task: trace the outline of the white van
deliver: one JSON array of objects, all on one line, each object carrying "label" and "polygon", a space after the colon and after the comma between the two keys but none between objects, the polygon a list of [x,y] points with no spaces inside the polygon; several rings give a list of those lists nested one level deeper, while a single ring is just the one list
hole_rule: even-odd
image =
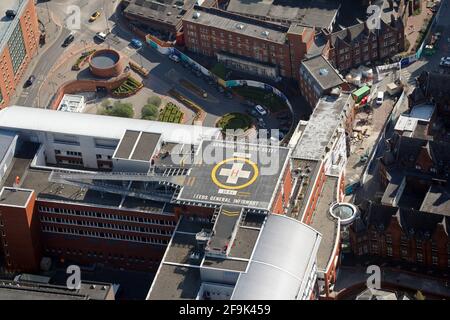
[{"label": "white van", "polygon": [[377,95],[376,104],[378,105],[382,105],[384,98],[384,91],[379,91]]}]

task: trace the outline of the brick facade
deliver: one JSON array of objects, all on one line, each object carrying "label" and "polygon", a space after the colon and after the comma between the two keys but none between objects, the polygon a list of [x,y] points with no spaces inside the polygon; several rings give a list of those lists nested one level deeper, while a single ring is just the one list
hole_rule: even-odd
[{"label": "brick facade", "polygon": [[[35,5],[33,0],[29,0],[18,13],[20,15],[12,21],[8,28],[17,29],[15,28],[21,29],[19,33],[23,39],[23,43],[25,51],[25,55],[18,68],[15,73],[13,66],[8,39],[4,39],[0,45],[1,50],[0,55],[0,109],[8,105],[12,95],[14,95],[16,87],[22,79],[28,65],[37,52],[39,43],[39,37],[40,33],[38,23]],[[19,39],[14,39],[12,43],[18,43]],[[16,34],[13,32],[10,39]]]}]

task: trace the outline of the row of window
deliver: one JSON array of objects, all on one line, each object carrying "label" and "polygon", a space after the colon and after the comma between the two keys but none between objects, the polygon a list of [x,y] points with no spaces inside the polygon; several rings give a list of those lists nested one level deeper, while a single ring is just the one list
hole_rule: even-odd
[{"label": "row of window", "polygon": [[87,220],[78,220],[61,218],[57,217],[41,216],[41,221],[43,222],[63,224],[71,225],[75,225],[87,227],[92,227],[106,229],[118,230],[135,232],[152,234],[156,234],[170,236],[173,232],[170,230],[163,230],[159,228],[150,228],[138,226],[124,225],[113,224]]},{"label": "row of window", "polygon": [[79,236],[88,237],[99,238],[103,239],[125,241],[136,242],[140,243],[162,245],[168,245],[169,240],[150,237],[138,236],[131,235],[125,234],[118,234],[114,233],[93,231],[77,229],[61,227],[57,227],[48,225],[42,225],[42,232],[54,233]]},{"label": "row of window", "polygon": [[94,251],[89,251],[83,252],[85,251],[79,249],[59,248],[45,248],[44,251],[48,254],[61,254],[65,253],[67,255],[78,256],[82,256],[86,255],[88,257],[99,258],[101,259],[106,258],[110,260],[120,260],[124,261],[126,259],[130,262],[137,262],[146,263],[146,262],[154,264],[159,264],[160,261],[156,259],[147,259],[141,256],[132,256],[130,255],[126,256],[122,254],[118,254],[106,253]]},{"label": "row of window", "polygon": [[100,212],[89,211],[69,209],[63,208],[55,208],[43,206],[38,206],[38,210],[43,213],[52,213],[79,216],[98,218],[110,220],[121,221],[127,221],[148,224],[170,226],[175,226],[176,222],[172,220],[149,218],[138,217],[130,215],[124,215],[112,214]]}]

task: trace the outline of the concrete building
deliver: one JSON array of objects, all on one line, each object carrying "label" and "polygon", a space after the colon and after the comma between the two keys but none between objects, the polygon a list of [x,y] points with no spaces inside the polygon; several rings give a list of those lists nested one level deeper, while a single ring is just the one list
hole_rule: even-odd
[{"label": "concrete building", "polygon": [[67,287],[43,283],[27,281],[5,280],[0,279],[0,300],[115,300],[115,296],[113,286],[107,283],[91,282],[82,281],[80,289],[68,289]]},{"label": "concrete building", "polygon": [[39,34],[38,20],[36,12],[35,5],[33,0],[5,0],[0,2],[0,11],[2,15],[8,10],[14,10],[16,14],[14,17],[3,16],[0,20],[0,108],[7,106],[11,98],[15,93],[16,87],[22,79],[26,69],[32,58],[37,53],[40,33]]},{"label": "concrete building", "polygon": [[230,0],[226,8],[227,11],[254,18],[265,21],[269,21],[284,25],[299,24],[305,26],[313,27],[319,29],[333,30],[334,25],[339,12],[340,5],[339,1],[322,1],[304,0],[300,1],[294,0],[274,1],[276,0],[256,1],[234,0]]},{"label": "concrete building", "polygon": [[62,99],[57,108],[58,111],[73,112],[83,112],[83,111],[86,106],[85,97],[81,95],[77,95],[65,94],[64,95]]},{"label": "concrete building", "polygon": [[201,4],[205,3],[208,6],[217,6],[217,0],[200,1],[194,0],[179,1],[181,0],[155,1],[133,0],[125,0],[121,3],[124,8],[124,16],[131,22],[144,28],[148,31],[153,30],[153,33],[158,32],[161,39],[170,39],[174,40],[177,34],[182,29],[182,18],[196,3]]},{"label": "concrete building", "polygon": [[312,108],[314,108],[322,96],[329,95],[339,95],[341,91],[341,87],[344,83],[342,76],[334,68],[321,54],[316,56],[302,61],[300,68],[300,91]]},{"label": "concrete building", "polygon": [[183,19],[183,27],[186,46],[188,50],[207,56],[214,57],[229,68],[257,75],[264,78],[276,79],[280,77],[299,79],[298,71],[300,63],[314,40],[314,28],[293,24],[289,26],[285,26],[274,23],[251,18],[214,8],[206,8],[198,6],[187,12]]}]

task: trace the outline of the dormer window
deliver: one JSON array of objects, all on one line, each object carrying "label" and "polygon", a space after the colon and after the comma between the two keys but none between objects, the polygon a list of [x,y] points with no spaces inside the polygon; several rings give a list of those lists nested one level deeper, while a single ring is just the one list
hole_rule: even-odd
[{"label": "dormer window", "polygon": [[415,168],[418,170],[422,170],[422,167],[418,164],[416,164]]},{"label": "dormer window", "polygon": [[433,167],[431,167],[430,170],[430,172],[435,173],[437,173],[437,169]]}]

